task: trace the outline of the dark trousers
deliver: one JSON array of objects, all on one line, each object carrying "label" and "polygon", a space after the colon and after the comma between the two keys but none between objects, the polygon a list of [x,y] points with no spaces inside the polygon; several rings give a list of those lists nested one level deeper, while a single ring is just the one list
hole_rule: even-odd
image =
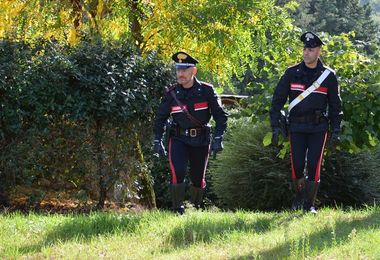
[{"label": "dark trousers", "polygon": [[189,176],[193,186],[196,187],[203,188],[206,186],[205,177],[208,162],[210,145],[204,146],[191,146],[185,143],[178,139],[174,138],[170,138],[168,147],[169,151],[168,157],[172,175],[171,184],[178,184],[183,183],[186,175],[188,166],[190,166],[190,174]]},{"label": "dark trousers", "polygon": [[302,178],[304,176],[305,158],[307,162],[307,178],[309,181],[320,182],[320,173],[324,149],[326,141],[327,136],[327,132],[306,133],[300,132],[291,132],[289,137],[290,139],[291,151],[291,155],[292,177],[293,180]]}]

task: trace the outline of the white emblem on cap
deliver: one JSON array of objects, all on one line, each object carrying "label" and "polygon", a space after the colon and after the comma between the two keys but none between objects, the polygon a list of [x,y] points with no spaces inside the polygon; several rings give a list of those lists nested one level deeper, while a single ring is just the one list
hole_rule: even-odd
[{"label": "white emblem on cap", "polygon": [[308,33],[305,35],[306,41],[309,41],[310,39],[314,39],[314,35],[310,33]]}]

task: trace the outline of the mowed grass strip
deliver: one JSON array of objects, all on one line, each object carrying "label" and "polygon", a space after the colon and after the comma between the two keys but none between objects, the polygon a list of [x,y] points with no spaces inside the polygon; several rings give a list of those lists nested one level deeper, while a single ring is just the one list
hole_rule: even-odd
[{"label": "mowed grass strip", "polygon": [[321,209],[316,216],[299,212],[253,212],[245,211],[231,212],[191,210],[183,216],[177,216],[167,211],[150,211],[124,214],[104,212],[95,212],[88,215],[61,215],[57,214],[45,215],[31,213],[27,215],[12,213],[0,215],[0,258],[37,258],[96,259],[100,258],[115,259],[270,259],[278,258],[287,259],[317,258],[322,259],[380,259],[380,207],[374,206],[358,210],[346,210],[327,208]]}]

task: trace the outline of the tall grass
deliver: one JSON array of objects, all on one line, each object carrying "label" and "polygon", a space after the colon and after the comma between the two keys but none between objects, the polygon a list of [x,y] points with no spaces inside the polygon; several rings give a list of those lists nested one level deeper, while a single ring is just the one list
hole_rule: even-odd
[{"label": "tall grass", "polygon": [[322,209],[317,216],[295,212],[266,213],[241,211],[233,212],[203,211],[191,211],[182,216],[178,216],[162,211],[124,214],[110,213],[94,213],[87,215],[39,215],[35,214],[23,215],[18,213],[2,214],[0,218],[0,258],[38,258],[95,259],[101,258],[114,259],[251,259],[270,259],[279,258],[292,259],[313,258],[332,259],[361,258],[380,259],[380,207],[369,207],[361,210]]}]

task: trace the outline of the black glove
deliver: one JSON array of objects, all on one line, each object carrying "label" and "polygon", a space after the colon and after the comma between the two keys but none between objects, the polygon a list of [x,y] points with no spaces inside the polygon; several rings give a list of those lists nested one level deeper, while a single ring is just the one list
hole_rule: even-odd
[{"label": "black glove", "polygon": [[278,145],[279,137],[280,133],[281,135],[281,131],[280,127],[276,126],[277,127],[272,127],[272,144],[274,145]]},{"label": "black glove", "polygon": [[158,156],[163,155],[167,156],[166,155],[166,153],[162,140],[154,140],[154,147],[153,145],[154,154],[157,154]]},{"label": "black glove", "polygon": [[331,134],[329,142],[330,147],[335,148],[338,143],[340,143],[340,131],[338,130],[334,130]]},{"label": "black glove", "polygon": [[217,153],[223,150],[224,146],[223,145],[223,136],[217,136],[216,138],[215,136],[211,145],[211,154],[216,155],[216,153]]}]

